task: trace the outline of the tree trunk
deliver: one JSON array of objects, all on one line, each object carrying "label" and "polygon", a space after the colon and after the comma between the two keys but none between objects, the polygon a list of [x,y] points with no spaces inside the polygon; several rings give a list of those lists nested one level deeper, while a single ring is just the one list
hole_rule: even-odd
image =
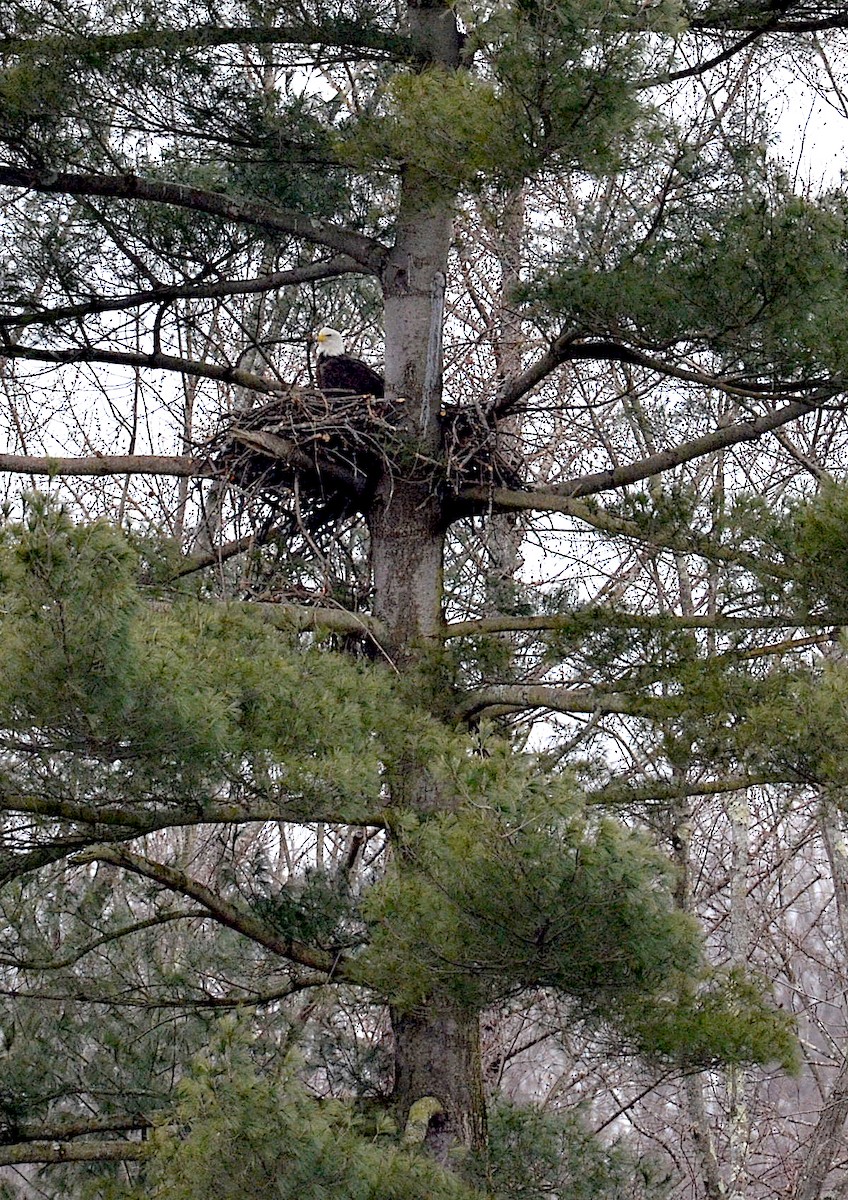
[{"label": "tree trunk", "polygon": [[394,1104],[401,1125],[406,1124],[413,1106],[428,1098],[438,1102],[425,1107],[426,1130],[422,1130],[424,1144],[440,1162],[446,1163],[451,1148],[456,1145],[481,1149],[485,1140],[485,1111],[479,1047],[479,1017],[477,1013],[443,1001],[430,1003],[413,1013],[391,1013],[395,1042],[395,1069]]},{"label": "tree trunk", "polygon": [[390,652],[399,670],[420,658],[422,648],[439,636],[442,620],[442,580],[444,529],[438,498],[432,495],[432,484],[395,478],[388,473],[379,486],[368,520],[371,537],[371,559],[374,594],[373,613],[383,624],[388,634]]},{"label": "tree trunk", "polygon": [[[438,708],[439,681],[426,679],[434,658],[426,652],[437,642],[442,623],[442,580],[445,522],[439,469],[445,279],[452,233],[454,197],[412,165],[403,172],[396,240],[383,274],[386,398],[394,402],[400,447],[378,485],[369,516],[375,613],[389,633],[389,652],[400,673],[415,672],[420,702]],[[395,1108],[402,1126],[426,1109],[425,1145],[443,1162],[453,1145],[480,1146],[486,1128],[479,1051],[479,1016],[434,996],[414,1013],[392,1012],[395,1047]],[[438,0],[417,1],[408,7],[408,28],[427,50],[431,62],[456,70],[461,42],[452,8]],[[429,813],[454,806],[454,798],[439,793],[423,762],[395,763],[389,782],[398,807]]]},{"label": "tree trunk", "polygon": [[[843,1151],[845,1126],[848,1115],[848,1058],[846,1056],[823,1101],[822,1107],[805,1147],[803,1161],[794,1187],[793,1200],[819,1200],[832,1167]],[[821,830],[831,870],[838,923],[842,938],[842,948],[848,958],[848,853],[839,817],[839,807],[834,798],[824,793],[820,807]]]}]

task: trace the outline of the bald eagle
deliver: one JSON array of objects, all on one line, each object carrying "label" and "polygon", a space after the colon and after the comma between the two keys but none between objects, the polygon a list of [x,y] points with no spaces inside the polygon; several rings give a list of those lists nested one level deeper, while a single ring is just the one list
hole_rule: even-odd
[{"label": "bald eagle", "polygon": [[316,377],[318,386],[323,392],[356,396],[384,397],[384,382],[382,377],[365,362],[346,353],[342,335],[335,329],[324,327],[317,332]]}]

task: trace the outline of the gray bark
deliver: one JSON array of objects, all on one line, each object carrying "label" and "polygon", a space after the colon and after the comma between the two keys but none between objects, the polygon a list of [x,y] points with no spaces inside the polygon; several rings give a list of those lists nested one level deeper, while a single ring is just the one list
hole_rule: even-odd
[{"label": "gray bark", "polygon": [[[445,280],[452,233],[453,196],[413,167],[403,174],[397,234],[383,270],[386,398],[397,405],[402,446],[394,466],[386,467],[369,512],[375,615],[387,630],[390,653],[398,670],[418,672],[426,691],[427,655],[421,653],[442,631],[442,573],[445,521],[438,481],[428,472],[427,463],[438,455],[441,435],[439,413],[442,395],[442,330]],[[481,1079],[478,1014],[454,1006],[433,996],[413,1014],[393,1012],[396,1065],[394,1105],[402,1125],[413,1107],[425,1100],[433,1110],[424,1142],[432,1154],[444,1162],[453,1145],[478,1146],[484,1138],[485,1116]],[[433,62],[452,70],[459,64],[460,37],[452,7],[439,3],[409,5],[408,28]],[[425,811],[452,806],[453,798],[439,793],[423,764],[411,762],[400,767],[391,783],[393,799],[403,806]]]},{"label": "gray bark", "polygon": [[456,1144],[480,1148],[485,1141],[485,1115],[479,1047],[479,1019],[476,1013],[442,1002],[434,1001],[412,1014],[392,1013],[396,1049],[394,1102],[400,1123],[404,1124],[413,1105],[425,1097],[433,1097],[439,1104],[430,1115],[424,1143],[438,1160],[447,1163],[450,1149]]}]

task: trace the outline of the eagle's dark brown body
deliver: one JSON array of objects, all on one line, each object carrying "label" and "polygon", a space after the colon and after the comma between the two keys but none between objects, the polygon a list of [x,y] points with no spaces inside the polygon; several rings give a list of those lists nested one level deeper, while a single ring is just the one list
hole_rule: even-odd
[{"label": "eagle's dark brown body", "polygon": [[321,353],[319,349],[316,365],[316,379],[319,389],[326,393],[341,395],[370,395],[376,397],[384,397],[384,382],[381,376],[372,368],[362,361],[344,353],[331,355]]}]

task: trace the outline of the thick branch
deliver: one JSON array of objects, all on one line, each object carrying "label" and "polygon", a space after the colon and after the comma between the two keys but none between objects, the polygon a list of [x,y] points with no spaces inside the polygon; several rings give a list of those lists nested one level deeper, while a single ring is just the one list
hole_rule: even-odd
[{"label": "thick branch", "polygon": [[745,3],[735,8],[717,8],[707,12],[694,13],[686,18],[688,26],[693,30],[724,32],[741,32],[749,30],[759,35],[765,32],[791,34],[848,28],[848,12],[840,6],[828,8],[824,6],[814,7],[782,2],[765,4],[758,8]]},{"label": "thick branch", "polygon": [[[206,824],[240,824],[287,821],[301,823],[320,821],[382,827],[386,824],[385,814],[340,813],[337,808],[321,808],[311,803],[308,815],[296,799],[286,804],[284,799],[245,799],[238,802],[212,801],[179,808],[172,804],[132,806],[125,801],[103,804],[27,794],[0,793],[0,811],[26,813],[90,826],[92,831],[111,838],[114,830],[131,838],[163,829]],[[66,854],[80,849],[79,845],[69,845]]]},{"label": "thick branch", "polygon": [[246,611],[257,612],[272,625],[285,631],[304,632],[321,631],[342,633],[369,638],[378,644],[388,641],[388,635],[381,622],[369,615],[350,612],[344,609],[282,603],[275,603],[245,601],[243,606]]},{"label": "thick branch", "polygon": [[57,476],[103,476],[125,474],[171,476],[194,478],[211,478],[222,474],[208,459],[197,459],[186,456],[132,455],[100,455],[89,457],[78,457],[56,458],[49,456],[35,456],[0,454],[0,471],[9,473]]},{"label": "thick branch", "polygon": [[638,785],[613,784],[585,793],[587,802],[600,805],[624,806],[657,802],[665,805],[683,796],[690,797],[710,796],[744,791],[748,788],[798,784],[797,778],[789,777],[781,778],[772,773],[732,776],[699,783],[689,783],[679,780],[654,780]]},{"label": "thick branch", "polygon": [[274,1004],[309,989],[327,986],[328,980],[326,973],[312,972],[287,980],[285,986],[263,992],[242,990],[239,995],[218,995],[184,996],[172,993],[163,998],[133,995],[123,988],[118,992],[102,992],[82,987],[75,983],[69,991],[0,986],[0,995],[15,1000],[27,1000],[58,1004],[62,1003],[100,1005],[112,1008],[132,1008],[148,1010],[213,1010],[228,1011]]},{"label": "thick branch", "polygon": [[456,718],[467,721],[477,719],[485,712],[505,713],[529,710],[549,710],[567,713],[602,714],[620,714],[658,719],[668,714],[669,705],[661,699],[614,693],[605,693],[586,688],[575,689],[550,685],[495,685],[478,690],[466,696],[456,709]]},{"label": "thick branch", "polygon": [[339,256],[329,260],[246,280],[220,280],[204,283],[187,283],[153,288],[121,296],[102,298],[93,297],[87,301],[58,308],[0,316],[0,328],[7,327],[19,329],[32,325],[48,325],[108,312],[122,311],[153,304],[159,305],[186,299],[221,299],[229,296],[259,294],[285,287],[332,278],[353,273],[360,274],[367,273],[366,268],[346,256]]},{"label": "thick branch", "polygon": [[105,175],[94,173],[72,173],[6,166],[0,168],[0,185],[71,196],[93,196],[160,203],[205,213],[238,224],[257,227],[269,232],[294,236],[313,244],[321,245],[348,256],[375,275],[381,272],[388,251],[380,242],[355,231],[296,211],[277,208],[269,204],[241,199],[187,185],[144,178],[133,174]]},{"label": "thick branch", "polygon": [[542,632],[562,630],[587,630],[593,626],[663,631],[686,630],[708,630],[737,632],[791,628],[830,628],[848,623],[848,615],[827,614],[817,617],[793,615],[782,615],[757,618],[743,618],[719,615],[711,616],[692,616],[672,614],[633,614],[602,607],[588,607],[568,613],[537,616],[521,616],[499,615],[449,624],[443,630],[444,639],[479,636],[507,632]]},{"label": "thick branch", "polygon": [[311,803],[307,814],[301,806],[254,800],[240,805],[223,803],[203,806],[194,811],[179,810],[166,804],[156,808],[139,806],[134,810],[126,804],[108,807],[44,797],[5,795],[0,798],[0,811],[23,813],[66,821],[77,827],[77,831],[52,837],[47,843],[28,850],[19,850],[15,845],[0,847],[0,884],[21,878],[45,866],[64,860],[106,840],[111,842],[130,841],[145,834],[165,829],[208,824],[243,824],[268,821],[289,821],[300,824],[315,820],[380,828],[387,824],[386,815],[378,810],[371,814],[356,813],[342,814],[336,808],[323,810]]},{"label": "thick branch", "polygon": [[53,1140],[44,1142],[36,1141],[9,1146],[0,1146],[0,1167],[5,1166],[40,1163],[45,1164],[109,1161],[113,1162],[128,1161],[139,1161],[149,1156],[151,1143],[131,1140],[111,1141],[85,1141],[65,1143]]},{"label": "thick branch", "polygon": [[336,17],[320,23],[303,22],[297,25],[243,26],[199,25],[185,30],[160,26],[107,34],[82,34],[36,38],[8,37],[0,39],[0,53],[6,55],[83,57],[88,64],[132,51],[164,50],[171,54],[181,50],[229,46],[310,45],[360,52],[372,50],[372,57],[421,62],[423,54],[415,39],[358,21]]},{"label": "thick branch", "polygon": [[729,61],[760,39],[775,31],[776,25],[774,18],[752,29],[739,39],[710,58],[698,63],[691,67],[666,73],[647,80],[639,86],[642,89],[665,85],[684,79],[698,77]]},{"label": "thick branch", "polygon": [[293,938],[279,935],[270,930],[250,913],[231,904],[202,884],[178,869],[116,847],[101,845],[85,851],[79,858],[79,862],[98,861],[107,862],[151,880],[164,887],[195,900],[206,910],[213,919],[280,956],[299,965],[324,973],[329,978],[351,978],[348,965],[341,955],[333,955],[325,951],[311,947]]},{"label": "thick branch", "polygon": [[272,543],[276,538],[286,534],[288,526],[280,523],[266,530],[259,530],[222,544],[207,552],[186,557],[180,565],[174,568],[168,580],[173,581],[209,567],[218,566],[233,557],[252,550],[256,547]]},{"label": "thick branch", "polygon": [[672,448],[661,451],[626,465],[578,477],[549,488],[552,494],[575,497],[583,497],[636,483],[704,456],[743,442],[755,441],[765,434],[802,417],[815,410],[815,402],[796,401],[753,420],[739,422],[715,430]]},{"label": "thick branch", "polygon": [[[102,840],[103,834],[90,829],[86,834],[77,834],[55,838],[48,844],[23,852],[16,849],[10,852],[8,844],[0,849],[0,886],[46,866],[63,860]],[[137,836],[137,832],[124,830],[119,832],[109,832],[109,836],[114,840],[129,840]]]},{"label": "thick branch", "polygon": [[365,493],[367,485],[365,476],[325,459],[319,462],[318,458],[302,450],[293,442],[276,434],[265,431],[243,430],[235,429],[231,431],[232,439],[248,448],[284,462],[297,471],[301,471],[333,481],[337,485],[342,487],[354,496],[360,496]]},{"label": "thick branch", "polygon": [[[21,1122],[14,1127],[14,1143],[32,1141],[52,1141],[87,1136],[96,1133],[121,1132],[151,1128],[153,1123],[148,1116],[138,1114],[131,1117],[123,1117],[113,1115],[59,1119],[52,1124],[29,1122]],[[7,1138],[0,1136],[0,1143],[5,1142]]]},{"label": "thick branch", "polygon": [[[584,341],[573,331],[567,331],[554,340],[546,352],[533,364],[511,379],[506,380],[498,395],[494,411],[502,415],[514,408],[518,401],[566,362],[585,361],[618,362],[642,367],[662,376],[713,389],[734,397],[748,399],[787,399],[813,387],[822,387],[822,381],[803,381],[766,392],[759,386],[745,386],[734,380],[679,366],[654,357],[642,351],[611,340]],[[828,385],[827,395],[831,396],[839,392],[839,384],[835,382],[832,386]]]},{"label": "thick branch", "polygon": [[236,366],[205,363],[156,351],[149,353],[126,351],[110,351],[88,346],[62,350],[53,350],[5,342],[0,344],[0,357],[60,365],[83,363],[99,363],[165,371],[223,382],[265,394],[279,393],[283,389],[277,384]]}]

